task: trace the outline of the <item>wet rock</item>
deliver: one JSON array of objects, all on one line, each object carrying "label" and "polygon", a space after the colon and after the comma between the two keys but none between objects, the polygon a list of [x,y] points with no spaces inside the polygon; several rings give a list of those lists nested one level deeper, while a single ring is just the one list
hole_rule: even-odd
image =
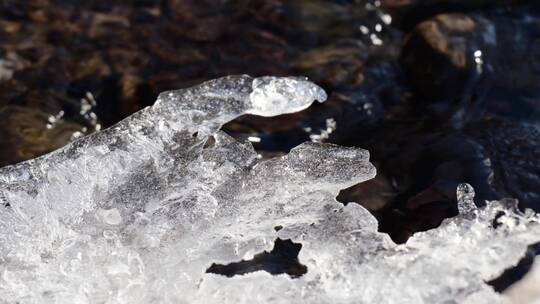
[{"label": "wet rock", "polygon": [[[382,22],[383,14],[376,9],[367,9],[364,4],[347,1],[244,1],[223,2],[180,0],[156,1],[152,0],[112,3],[91,0],[81,4],[46,1],[27,3],[4,2],[0,14],[0,57],[9,61],[10,84],[0,88],[0,103],[28,107],[35,104],[35,99],[28,96],[49,96],[50,92],[76,102],[88,92],[95,97],[97,104],[95,112],[104,126],[108,126],[153,103],[158,92],[187,87],[208,79],[230,74],[277,75],[295,74],[308,76],[332,92],[332,106],[325,110],[325,106],[308,115],[295,115],[280,120],[284,124],[267,132],[284,134],[288,132],[296,137],[305,139],[326,128],[327,119],[338,120],[340,128],[350,125],[348,120],[353,116],[355,125],[364,119],[371,122],[378,118],[382,108],[373,96],[382,90],[376,80],[366,80],[365,73],[373,69],[369,57],[373,56],[383,62],[398,53],[399,32],[392,29],[389,24]],[[54,115],[62,108],[63,100],[48,97],[39,102],[39,110]],[[258,124],[243,119],[237,123],[238,136],[263,136],[265,131],[241,133]],[[293,140],[294,144],[276,145],[271,150],[282,152],[297,144],[298,140]],[[385,95],[396,96],[384,80]],[[371,32],[366,34],[359,30],[360,26]],[[267,147],[283,139],[268,142]],[[380,74],[386,73],[382,67]],[[313,132],[303,131],[310,128]]]},{"label": "wet rock", "polygon": [[431,229],[439,226],[443,219],[457,215],[455,189],[463,180],[469,183],[476,189],[475,203],[480,207],[488,201],[511,197],[518,199],[521,209],[530,208],[534,210],[540,210],[538,203],[540,196],[540,169],[539,130],[536,123],[518,122],[512,119],[482,119],[469,123],[463,129],[454,129],[449,125],[410,113],[401,113],[345,140],[349,144],[360,145],[368,148],[378,169],[378,177],[363,185],[356,185],[341,192],[338,200],[344,203],[357,202],[372,212],[378,218],[380,231],[387,232],[397,242],[404,242],[416,232]]},{"label": "wet rock", "polygon": [[511,0],[381,0],[382,7],[391,9],[396,8],[428,7],[445,7],[445,5],[453,5],[460,8],[475,7],[483,7],[487,5],[494,5],[509,4],[518,3],[521,1]]},{"label": "wet rock", "polygon": [[375,213],[388,207],[389,199],[396,195],[396,191],[391,184],[391,182],[384,174],[379,174],[373,179],[343,190],[338,194],[337,200],[347,205],[348,203],[357,202],[372,213]]},{"label": "wet rock", "polygon": [[391,13],[395,24],[400,27],[406,29],[410,29],[418,23],[435,15],[439,14],[455,12],[463,12],[481,9],[487,9],[495,7],[502,7],[521,4],[534,1],[526,0],[381,0],[381,7],[385,10]]},{"label": "wet rock", "polygon": [[520,208],[530,208],[536,211],[540,211],[540,128],[534,124],[501,120],[497,119],[480,122],[468,127],[468,132],[482,143],[488,156],[489,164],[493,169],[493,175],[490,181],[492,187],[500,197],[512,197],[519,200]]},{"label": "wet rock", "polygon": [[227,264],[228,265],[213,264],[205,271],[208,273],[212,273],[224,275],[230,277],[237,275],[241,275],[257,271],[263,270],[275,275],[285,273],[294,278],[304,275],[307,271],[307,267],[298,262],[298,253],[300,252],[302,245],[298,243],[295,243],[290,240],[282,240],[278,238],[275,241],[273,249],[269,252],[265,251],[256,255],[250,260],[243,260],[239,262]]},{"label": "wet rock", "polygon": [[[440,15],[419,24],[407,37],[401,55],[401,62],[419,99],[433,103],[437,101],[458,101],[456,107],[467,108],[471,116],[494,115],[504,117],[509,116],[521,119],[534,119],[538,111],[537,94],[540,81],[540,71],[537,67],[539,61],[537,53],[539,43],[540,25],[536,22],[539,11],[533,6],[513,10],[509,13],[501,10],[494,10],[481,14],[450,14]],[[446,105],[441,108],[456,116],[464,115],[461,110]],[[467,118],[457,116],[459,121]]]},{"label": "wet rock", "polygon": [[314,49],[304,54],[291,63],[294,70],[304,74],[315,81],[320,81],[321,84],[333,87],[352,87],[360,85],[364,80],[364,73],[368,51],[366,47],[353,43],[324,46],[320,48]]},{"label": "wet rock", "polygon": [[35,157],[62,147],[68,141],[72,140],[73,134],[81,134],[82,126],[72,122],[57,119],[38,110],[22,107],[12,106],[0,108],[0,167],[10,163],[6,160],[15,161],[21,161]]},{"label": "wet rock", "polygon": [[405,41],[401,56],[401,62],[408,75],[416,93],[423,98],[431,99],[454,98],[461,97],[478,76],[477,65],[475,55],[478,50],[484,50],[487,45],[496,45],[493,24],[486,19],[479,16],[470,16],[456,13],[437,16],[421,23],[409,34]]}]

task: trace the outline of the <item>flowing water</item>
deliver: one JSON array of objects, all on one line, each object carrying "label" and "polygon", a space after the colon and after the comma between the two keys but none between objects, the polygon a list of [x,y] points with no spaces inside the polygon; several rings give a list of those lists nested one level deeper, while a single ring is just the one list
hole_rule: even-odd
[{"label": "flowing water", "polygon": [[451,0],[445,1],[345,0],[327,1],[239,0],[233,1],[185,0],[87,1],[80,3],[64,0],[2,1],[0,7],[0,166],[16,163],[54,150],[77,138],[100,130],[153,103],[159,92],[186,87],[210,79],[229,74],[272,75],[303,75],[326,89],[330,100],[299,113],[270,118],[244,116],[226,125],[225,130],[238,139],[251,141],[262,159],[283,154],[304,141],[328,142],[368,149],[379,172],[375,179],[343,191],[338,198],[342,203],[361,203],[378,218],[380,231],[388,232],[396,242],[404,242],[415,232],[437,227],[443,219],[457,214],[455,188],[462,182],[470,183],[476,190],[476,203],[507,197],[519,198],[521,208],[540,209],[540,5],[535,1],[513,1]]}]

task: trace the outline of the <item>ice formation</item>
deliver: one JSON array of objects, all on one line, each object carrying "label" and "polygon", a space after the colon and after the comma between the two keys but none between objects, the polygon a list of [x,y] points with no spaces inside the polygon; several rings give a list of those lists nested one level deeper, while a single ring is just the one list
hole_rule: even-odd
[{"label": "ice formation", "polygon": [[[340,204],[334,199],[340,190],[374,177],[375,171],[366,150],[316,143],[302,144],[283,157],[257,162],[256,154],[250,143],[240,143],[218,129],[225,123],[245,113],[269,116],[301,110],[316,100],[323,102],[326,96],[322,89],[302,78],[231,76],[207,82],[189,89],[162,93],[154,106],[147,108],[106,130],[83,138],[51,154],[0,170],[0,303],[455,303],[492,303],[505,300],[485,283],[516,263],[529,245],[540,240],[539,217],[532,213],[520,213],[509,201],[493,202],[478,210],[473,202],[474,190],[464,183],[458,190],[460,216],[445,221],[438,229],[416,234],[404,245],[395,245],[387,235],[378,232],[376,219],[358,204]],[[271,249],[277,238],[303,244],[298,257],[308,272],[295,279],[286,274],[274,275],[260,271],[229,277],[206,272],[210,265],[237,262]]]}]

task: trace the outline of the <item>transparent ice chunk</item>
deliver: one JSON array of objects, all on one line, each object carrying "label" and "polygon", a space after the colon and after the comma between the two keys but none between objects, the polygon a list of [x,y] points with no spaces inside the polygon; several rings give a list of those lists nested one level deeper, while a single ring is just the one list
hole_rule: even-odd
[{"label": "transparent ice chunk", "polygon": [[[522,213],[507,203],[493,202],[478,210],[472,202],[472,188],[462,185],[459,190],[461,215],[446,221],[437,229],[416,234],[404,245],[395,245],[387,235],[377,231],[377,221],[367,210],[356,204],[343,205],[334,199],[340,190],[374,177],[376,173],[366,150],[318,143],[305,143],[295,148],[287,155],[259,162],[250,143],[240,143],[218,129],[225,123],[243,114],[276,115],[302,109],[326,97],[321,88],[301,78],[230,76],[207,82],[193,88],[162,93],[154,106],[144,109],[109,129],[80,139],[48,155],[0,170],[0,298],[3,303],[450,303],[494,303],[504,300],[485,283],[519,260],[529,244],[540,240],[539,217],[531,212]],[[259,253],[271,250],[277,238],[303,245],[297,257],[308,272],[297,278],[260,271],[229,277],[205,272],[213,264],[226,264],[250,259]]]},{"label": "transparent ice chunk", "polygon": [[458,185],[456,193],[457,200],[458,206],[458,210],[460,214],[470,214],[476,210],[476,206],[474,202],[475,193],[474,189],[471,185],[466,183],[463,183]]}]

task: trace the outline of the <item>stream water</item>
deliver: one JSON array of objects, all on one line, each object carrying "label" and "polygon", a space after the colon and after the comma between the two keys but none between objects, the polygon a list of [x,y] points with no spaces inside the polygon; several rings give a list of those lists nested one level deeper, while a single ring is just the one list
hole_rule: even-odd
[{"label": "stream water", "polygon": [[368,149],[379,173],[375,179],[343,191],[337,199],[344,203],[360,203],[379,219],[379,230],[389,233],[396,242],[404,242],[415,232],[437,227],[443,219],[457,214],[455,190],[458,183],[467,182],[476,189],[476,203],[506,197],[519,198],[521,208],[540,209],[540,6],[537,1],[425,0],[335,1],[302,0],[234,1],[187,0],[87,1],[80,3],[65,0],[5,1],[0,1],[0,166],[16,163],[52,151],[75,139],[102,129],[153,103],[159,91],[186,87],[209,79],[231,74],[270,75],[303,75],[326,89],[330,100],[299,113],[271,118],[244,116],[226,125],[225,130],[238,139],[251,141],[262,158],[283,154],[304,141],[322,141]]}]

